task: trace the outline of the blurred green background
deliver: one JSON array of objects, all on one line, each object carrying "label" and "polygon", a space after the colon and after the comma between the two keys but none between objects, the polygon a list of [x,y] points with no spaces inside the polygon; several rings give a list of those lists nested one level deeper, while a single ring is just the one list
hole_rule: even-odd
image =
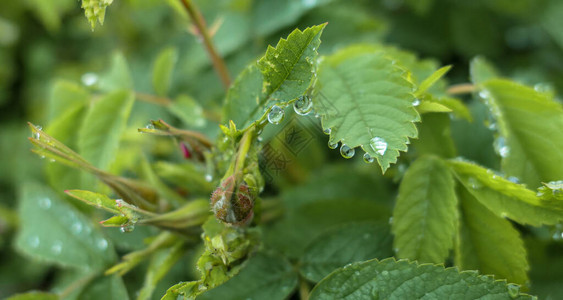
[{"label": "blurred green background", "polygon": [[[110,76],[113,69],[124,56],[130,69],[133,87],[137,93],[155,94],[151,85],[152,69],[156,56],[165,48],[175,47],[179,54],[170,91],[170,95],[189,94],[208,112],[219,112],[224,96],[224,90],[202,46],[190,32],[190,21],[176,0],[116,0],[106,11],[105,24],[92,31],[77,0],[0,1],[0,297],[31,289],[40,289],[50,286],[53,281],[54,269],[30,261],[13,251],[11,243],[18,221],[15,212],[20,184],[33,179],[44,181],[43,162],[30,152],[29,133],[26,123],[45,124],[50,120],[49,101],[55,80],[63,79],[88,88],[95,84],[104,85],[103,78],[118,79]],[[322,37],[321,54],[330,53],[351,43],[364,42],[384,42],[414,52],[422,58],[433,58],[441,65],[452,64],[455,68],[447,75],[451,84],[468,82],[470,61],[476,56],[483,56],[499,69],[502,74],[523,83],[550,90],[557,94],[563,91],[563,1],[557,0],[384,0],[380,1],[280,0],[201,0],[196,2],[210,26],[218,29],[213,39],[221,56],[225,57],[232,79],[245,66],[264,52],[268,44],[275,43],[294,29],[329,22]],[[469,102],[476,119],[475,125],[453,123],[454,132],[461,154],[487,166],[496,167],[498,163],[491,146],[493,138],[482,125],[484,108],[468,97],[464,100]],[[129,127],[142,127],[152,118],[174,119],[166,110],[147,105],[137,105],[129,121]],[[537,268],[532,270],[532,278],[539,278],[536,293],[557,285],[557,280]],[[211,122],[201,130],[214,135],[218,127]],[[529,251],[550,251],[561,254],[561,247],[547,250],[539,246]],[[547,266],[554,262],[533,262]]]}]

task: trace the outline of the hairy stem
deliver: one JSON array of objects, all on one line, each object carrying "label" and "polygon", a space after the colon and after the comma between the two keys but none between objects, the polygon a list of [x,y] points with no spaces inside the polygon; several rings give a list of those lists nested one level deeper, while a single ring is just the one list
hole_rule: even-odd
[{"label": "hairy stem", "polygon": [[218,54],[212,41],[204,19],[201,13],[194,4],[191,0],[180,0],[187,11],[198,31],[197,33],[203,42],[207,52],[211,59],[214,67],[220,78],[223,84],[226,89],[230,86],[231,80],[226,66],[224,61]]}]

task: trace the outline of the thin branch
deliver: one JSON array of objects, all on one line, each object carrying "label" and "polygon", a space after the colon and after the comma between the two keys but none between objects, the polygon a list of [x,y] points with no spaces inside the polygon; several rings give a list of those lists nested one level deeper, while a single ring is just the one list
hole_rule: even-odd
[{"label": "thin branch", "polygon": [[447,90],[447,93],[452,95],[459,94],[464,94],[471,93],[475,91],[475,87],[473,84],[469,83],[464,83],[462,84],[458,84],[450,86]]},{"label": "thin branch", "polygon": [[201,13],[193,3],[192,0],[180,0],[187,11],[194,24],[197,28],[197,32],[199,36],[203,42],[207,52],[211,59],[214,67],[220,78],[226,90],[230,86],[231,80],[226,66],[224,61],[218,54],[212,42],[211,37],[208,30],[204,19]]},{"label": "thin branch", "polygon": [[170,99],[153,95],[136,92],[135,95],[137,99],[141,101],[158,105],[163,106],[167,106],[171,104],[172,102]]}]

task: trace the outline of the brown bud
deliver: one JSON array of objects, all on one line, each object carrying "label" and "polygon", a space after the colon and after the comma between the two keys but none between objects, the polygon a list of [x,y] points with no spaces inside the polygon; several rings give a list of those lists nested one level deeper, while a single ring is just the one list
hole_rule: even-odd
[{"label": "brown bud", "polygon": [[240,226],[248,224],[252,220],[255,194],[249,186],[246,181],[242,181],[237,188],[234,176],[230,176],[222,182],[220,186],[213,192],[210,199],[212,211],[213,211],[217,219],[229,224]]}]

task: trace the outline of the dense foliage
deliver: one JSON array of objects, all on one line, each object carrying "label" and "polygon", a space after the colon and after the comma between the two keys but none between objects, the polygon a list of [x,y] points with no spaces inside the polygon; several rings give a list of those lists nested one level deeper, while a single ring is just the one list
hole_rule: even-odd
[{"label": "dense foliage", "polygon": [[123,1],[103,0],[32,0],[0,2],[0,198],[0,296],[12,299],[364,299],[478,299],[557,299],[563,296],[563,106],[558,96],[563,89],[563,3],[557,0],[477,1],[426,0],[340,1],[321,0]]}]

